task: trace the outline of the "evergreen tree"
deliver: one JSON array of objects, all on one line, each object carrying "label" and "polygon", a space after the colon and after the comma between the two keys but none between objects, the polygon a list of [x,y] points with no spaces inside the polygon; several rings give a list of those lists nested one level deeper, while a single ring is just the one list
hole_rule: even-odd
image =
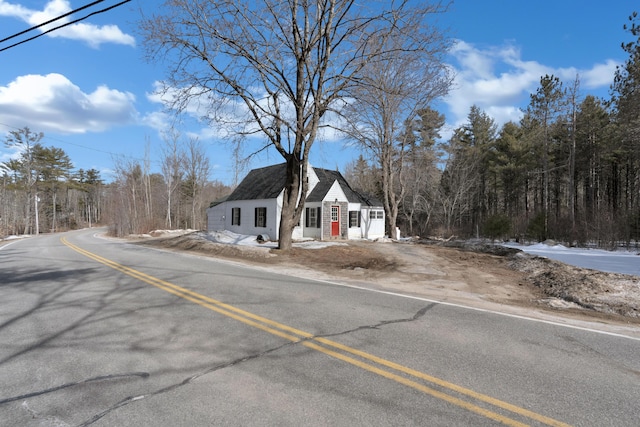
[{"label": "evergreen tree", "polygon": [[420,109],[414,120],[405,122],[405,138],[407,142],[407,154],[404,158],[406,175],[406,189],[401,204],[401,211],[407,223],[405,229],[412,235],[425,233],[429,228],[431,219],[437,203],[437,188],[440,178],[440,173],[437,167],[436,140],[440,138],[440,131],[445,123],[445,116],[431,108]]},{"label": "evergreen tree", "polygon": [[71,170],[73,167],[70,159],[66,153],[62,149],[54,147],[44,147],[40,145],[36,145],[34,149],[34,158],[39,174],[37,180],[44,186],[44,190],[50,210],[49,223],[49,227],[52,232],[56,231],[57,225],[57,214],[59,210],[58,203],[58,190],[62,185],[67,185],[70,178]]},{"label": "evergreen tree", "polygon": [[468,122],[455,132],[457,157],[458,161],[465,163],[471,163],[471,158],[475,164],[472,175],[467,178],[472,180],[473,186],[468,194],[470,198],[465,202],[469,205],[471,233],[479,234],[480,227],[487,215],[490,204],[495,204],[495,197],[490,197],[488,187],[488,180],[490,172],[490,164],[493,160],[492,156],[495,151],[495,144],[497,136],[497,126],[492,118],[478,107],[473,105],[468,116]]},{"label": "evergreen tree", "polygon": [[531,94],[530,99],[530,103],[526,112],[539,126],[540,133],[534,136],[538,141],[541,147],[542,173],[542,191],[541,195],[542,207],[542,214],[544,218],[544,237],[546,238],[548,234],[548,224],[550,197],[549,192],[550,184],[550,172],[552,159],[550,158],[552,149],[552,127],[557,121],[564,111],[565,94],[560,79],[552,75],[546,75],[540,79],[540,85],[535,94]]},{"label": "evergreen tree", "polygon": [[[21,187],[25,192],[26,196],[23,233],[26,234],[33,230],[37,235],[39,232],[39,223],[37,217],[38,210],[37,206],[38,200],[36,187],[38,174],[37,165],[34,159],[34,151],[45,134],[33,132],[27,127],[21,129],[10,131],[5,141],[5,146],[19,151],[19,160],[9,165],[13,170],[15,174],[15,185]],[[30,209],[34,203],[34,210]]]},{"label": "evergreen tree", "polygon": [[629,24],[623,26],[633,39],[626,43],[622,43],[622,48],[629,56],[625,63],[617,68],[612,88],[618,138],[620,139],[620,154],[612,165],[615,169],[613,173],[611,190],[615,199],[611,200],[618,222],[618,227],[626,232],[624,238],[628,243],[632,238],[640,238],[636,232],[640,227],[640,197],[639,193],[640,181],[640,19],[635,11],[629,18]]}]

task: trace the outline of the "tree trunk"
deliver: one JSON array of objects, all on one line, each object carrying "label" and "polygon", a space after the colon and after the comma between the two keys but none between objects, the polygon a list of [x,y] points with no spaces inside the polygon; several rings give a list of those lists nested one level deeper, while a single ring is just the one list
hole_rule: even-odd
[{"label": "tree trunk", "polygon": [[54,186],[52,189],[52,206],[53,204],[52,212],[52,216],[51,231],[53,234],[56,230],[56,224],[57,220],[56,215],[57,195],[55,188]]},{"label": "tree trunk", "polygon": [[299,219],[302,211],[303,201],[298,207],[298,201],[302,190],[306,191],[306,186],[301,177],[302,172],[306,175],[307,167],[298,158],[295,154],[287,156],[286,161],[287,165],[286,176],[279,230],[278,248],[281,250],[291,250],[293,241],[292,236],[293,230]]}]

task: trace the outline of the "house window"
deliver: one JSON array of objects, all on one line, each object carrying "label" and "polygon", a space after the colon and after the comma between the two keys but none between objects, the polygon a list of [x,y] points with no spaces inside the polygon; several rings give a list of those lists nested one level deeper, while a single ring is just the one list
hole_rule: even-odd
[{"label": "house window", "polygon": [[320,222],[321,208],[319,207],[315,208],[305,208],[305,223],[307,228],[320,228],[321,220]]},{"label": "house window", "polygon": [[331,221],[334,222],[338,222],[339,220],[339,206],[331,206]]},{"label": "house window", "polygon": [[369,219],[376,219],[376,211],[370,210],[369,213]]},{"label": "house window", "polygon": [[259,227],[263,228],[266,227],[266,215],[266,207],[259,207],[255,208],[255,227]]},{"label": "house window", "polygon": [[384,217],[384,212],[380,210],[381,211],[376,211],[377,213],[377,219],[383,219]]},{"label": "house window", "polygon": [[241,209],[239,208],[232,208],[232,220],[231,225],[235,225],[240,226],[241,224],[240,220],[241,214]]},{"label": "house window", "polygon": [[352,228],[356,227],[360,227],[360,212],[358,211],[349,211],[349,227]]}]

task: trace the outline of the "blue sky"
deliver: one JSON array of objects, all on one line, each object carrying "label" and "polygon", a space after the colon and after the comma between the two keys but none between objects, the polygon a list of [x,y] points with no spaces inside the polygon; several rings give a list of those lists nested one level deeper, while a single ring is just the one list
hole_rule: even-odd
[{"label": "blue sky", "polygon": [[[156,83],[165,76],[162,66],[145,63],[136,28],[141,11],[152,11],[156,0],[134,0],[111,11],[91,17],[78,25],[54,32],[0,53],[0,141],[11,130],[28,126],[31,130],[45,132],[44,145],[65,149],[76,168],[97,169],[107,181],[111,179],[116,159],[140,162],[148,151],[152,170],[158,172],[162,143],[161,132],[171,120],[153,94]],[[630,37],[622,28],[634,8],[633,2],[624,0],[548,0],[528,1],[506,0],[457,0],[438,21],[457,42],[446,60],[456,72],[456,80],[449,95],[436,106],[447,118],[444,136],[465,122],[471,105],[477,104],[500,124],[520,118],[520,109],[528,104],[530,93],[536,90],[542,75],[552,73],[568,83],[580,76],[581,94],[608,97],[616,65],[626,61],[626,56],[619,45]],[[86,4],[91,0],[0,0],[0,39]],[[179,128],[185,138],[197,135],[207,151],[213,168],[210,178],[233,184],[233,162],[230,144],[215,138],[203,127],[191,121],[189,125]],[[327,137],[312,147],[311,163],[316,166],[344,171],[345,164],[357,157],[359,151],[348,147],[339,138]],[[283,161],[276,152],[270,152],[255,158],[249,167],[258,167]],[[73,17],[78,18],[119,1],[109,0]],[[0,163],[16,154],[0,144]],[[1,49],[21,39],[17,38],[0,44]]]}]

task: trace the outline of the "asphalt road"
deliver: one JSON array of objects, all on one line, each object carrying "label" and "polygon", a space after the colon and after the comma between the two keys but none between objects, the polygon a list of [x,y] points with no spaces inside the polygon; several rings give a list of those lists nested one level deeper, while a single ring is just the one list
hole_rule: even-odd
[{"label": "asphalt road", "polygon": [[166,252],[100,237],[94,229],[15,241],[0,248],[0,426],[305,426],[442,426],[527,425],[640,426],[640,341],[633,338],[579,329],[388,294],[284,276],[203,257]]}]

